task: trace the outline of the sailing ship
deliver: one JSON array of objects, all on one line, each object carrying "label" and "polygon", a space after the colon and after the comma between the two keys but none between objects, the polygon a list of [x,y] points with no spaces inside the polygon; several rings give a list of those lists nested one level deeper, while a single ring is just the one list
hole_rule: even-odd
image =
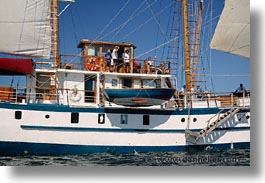
[{"label": "sailing ship", "polygon": [[[238,148],[250,148],[250,97],[247,92],[240,96],[234,96],[232,92],[229,96],[218,96],[209,92],[198,98],[198,94],[192,90],[192,75],[190,67],[191,59],[189,40],[189,34],[187,22],[188,10],[187,0],[181,0],[184,27],[185,67],[186,88],[183,93],[177,92],[172,79],[171,62],[166,60],[156,60],[148,59],[141,62],[134,57],[136,47],[131,43],[104,42],[95,40],[81,39],[78,46],[81,50],[80,63],[67,63],[66,55],[60,55],[58,50],[58,0],[26,0],[15,0],[11,1],[3,0],[0,4],[1,41],[0,46],[0,53],[19,55],[35,58],[50,58],[51,48],[53,55],[53,63],[24,58],[0,58],[0,65],[1,75],[13,75],[17,74],[26,76],[26,87],[0,87],[0,155],[54,155],[100,153],[104,152],[119,153],[178,151],[193,149],[204,149],[215,148],[219,149]],[[116,46],[119,46],[118,57],[121,61],[107,65],[104,53]],[[127,67],[122,61],[122,54],[125,50],[130,50],[130,58]],[[197,21],[198,25],[196,35],[199,35],[200,21]],[[202,10],[203,3],[201,0],[199,4]],[[119,68],[116,63],[123,63]],[[23,35],[18,31],[23,29]]]}]

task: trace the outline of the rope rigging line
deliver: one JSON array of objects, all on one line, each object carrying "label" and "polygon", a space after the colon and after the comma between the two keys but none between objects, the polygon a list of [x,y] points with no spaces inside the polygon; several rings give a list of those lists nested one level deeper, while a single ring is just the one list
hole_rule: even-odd
[{"label": "rope rigging line", "polygon": [[74,22],[74,19],[72,9],[70,9],[70,13],[73,25],[74,33],[76,44],[78,43],[78,37],[77,39],[78,36],[77,35],[76,26]]},{"label": "rope rigging line", "polygon": [[[120,29],[120,27],[124,25],[125,26],[128,22],[132,20],[137,16],[141,14],[145,9],[148,9],[146,8],[144,9],[134,16],[131,16],[127,21],[111,31],[107,34],[106,33],[103,37],[99,38],[100,36],[99,34],[96,38],[96,40],[98,39],[102,39],[109,35],[115,31]],[[110,23],[105,26],[108,27],[121,12],[126,7],[130,0],[128,0],[125,4],[121,10],[121,11],[118,12],[112,19]],[[82,54],[83,51],[80,52],[80,53],[75,56],[75,57],[71,59],[69,63],[73,63],[74,60],[81,54]],[[137,10],[145,3],[143,1],[142,3]],[[150,5],[152,5],[156,2],[158,1],[156,0]],[[94,43],[92,41],[91,44],[89,46]],[[104,30],[107,28],[103,28]],[[137,12],[136,10],[135,12]]]},{"label": "rope rigging line", "polygon": [[[119,40],[118,41],[119,43],[122,39],[123,40],[128,37],[128,36],[132,34],[141,28],[152,20],[153,20],[154,17],[149,18],[146,22],[145,22],[138,26],[133,30],[127,34]],[[161,14],[161,13],[165,11],[165,10],[171,6],[172,3],[173,5],[173,2],[171,3],[167,6],[166,6],[157,13],[154,15],[157,16]]]},{"label": "rope rigging line", "polygon": [[[207,26],[204,26],[201,30],[201,36],[202,38],[200,42],[201,42],[201,48],[204,48],[204,45],[209,45],[209,41],[211,36],[210,35],[210,31],[208,31],[208,37],[207,34],[206,35],[208,28],[207,30]],[[206,65],[204,61],[208,62],[210,61],[206,58],[206,59],[203,59],[202,49],[199,49],[198,56],[199,58],[200,56],[201,63],[203,68],[207,68],[204,66]],[[206,91],[209,90],[209,89],[214,87],[213,83],[212,78],[210,78],[210,82],[204,82],[204,86]],[[210,8],[210,3],[208,3],[208,5],[206,9],[205,18],[201,21],[207,20],[208,15],[212,10]],[[206,73],[206,69],[203,69],[203,74],[206,81],[207,81],[206,79],[207,75]],[[209,87],[207,86],[211,85],[211,87]],[[207,57],[208,54],[206,54],[206,57]],[[206,39],[205,41],[203,40]],[[208,48],[207,51],[209,50]]]},{"label": "rope rigging line", "polygon": [[68,9],[68,8],[71,4],[71,2],[67,4],[58,15],[58,17]]},{"label": "rope rigging line", "polygon": [[[102,30],[97,36],[95,40],[99,39],[99,38],[103,33],[111,24],[119,15],[126,7],[129,3],[131,1],[129,0],[128,0],[118,12],[110,21]],[[70,64],[73,63],[76,58],[80,56],[78,55],[82,55],[83,51],[80,52],[73,57],[68,63]],[[73,16],[72,14],[72,10],[71,13],[72,21],[74,22]],[[89,46],[93,44],[94,41],[93,40]],[[77,37],[75,33],[75,35],[76,41],[77,39],[76,36]]]},{"label": "rope rigging line", "polygon": [[99,39],[99,38],[103,33],[112,23],[120,14],[127,6],[129,4],[130,0],[128,0],[124,5],[118,12],[110,21],[102,30],[96,38],[96,40]]},{"label": "rope rigging line", "polygon": [[148,8],[152,15],[160,30],[163,35],[166,36],[165,32],[164,31],[161,26],[161,25],[157,19],[152,9],[151,8],[151,7],[147,0],[145,0],[146,5],[147,3]]},{"label": "rope rigging line", "polygon": [[143,1],[141,5],[140,3],[140,5],[132,14],[128,19],[128,20],[124,22],[124,23],[120,25],[118,31],[112,36],[111,41],[115,38],[113,37],[116,37],[119,32],[128,24],[130,20],[136,17],[136,14],[144,4],[144,3]]},{"label": "rope rigging line", "polygon": [[[114,29],[106,35],[103,37],[102,38],[102,39],[114,32],[117,31],[116,34],[118,34],[122,29],[123,27],[124,29],[125,25],[127,25],[130,21],[134,19],[139,15],[143,13],[148,7],[147,7],[140,11],[136,14],[135,14],[138,10],[139,9],[143,6],[144,2],[142,2],[142,3],[133,14],[134,15],[132,15],[123,23]],[[152,2],[151,6],[157,2],[157,0],[153,1],[155,2]]]},{"label": "rope rigging line", "polygon": [[[159,27],[159,24],[157,27],[156,33],[156,37],[155,46],[157,46],[159,37],[159,29],[158,31]],[[155,60],[157,57],[157,50],[155,50],[154,57]],[[159,9],[161,9],[162,5],[161,0],[159,4]],[[160,17],[158,17],[158,21],[160,24]],[[163,36],[166,38],[166,35]]]},{"label": "rope rigging line", "polygon": [[[144,53],[141,54],[136,57],[137,58],[138,58],[151,52],[163,46],[164,46],[177,39],[177,37],[176,37],[172,39],[170,39],[170,40],[163,43],[158,46],[155,47],[149,50]],[[183,36],[183,35],[184,34],[180,35]]]},{"label": "rope rigging line", "polygon": [[[171,31],[169,31],[170,22],[174,23],[172,22],[174,22],[175,16],[174,17],[173,7],[176,6],[176,2],[178,1],[171,1],[173,2],[169,5],[171,6],[170,8],[170,12],[172,12],[168,15],[171,15],[169,16],[173,18],[170,19],[169,17],[168,21],[166,31],[167,29],[166,36],[164,39],[165,42],[167,40],[167,36],[171,37],[170,36],[172,32],[172,30],[173,24],[171,26]],[[164,56],[165,51],[165,47],[163,47],[163,48],[160,60],[162,60],[162,59]]]},{"label": "rope rigging line", "polygon": [[[141,54],[136,57],[137,58],[138,58],[151,52],[154,51],[154,50],[166,45],[173,41],[174,41],[180,37],[183,37],[184,34],[182,34],[178,37],[176,37],[169,40],[161,44],[160,45],[149,50],[144,53]],[[220,18],[219,17],[219,16],[217,16],[212,19]],[[206,24],[201,25],[203,26]]]}]

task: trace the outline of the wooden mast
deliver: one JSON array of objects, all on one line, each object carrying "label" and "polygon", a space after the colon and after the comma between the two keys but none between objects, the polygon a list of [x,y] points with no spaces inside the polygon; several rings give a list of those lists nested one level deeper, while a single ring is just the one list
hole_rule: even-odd
[{"label": "wooden mast", "polygon": [[200,1],[199,13],[198,17],[198,21],[196,29],[196,41],[194,51],[194,55],[192,71],[192,80],[191,87],[194,88],[195,86],[196,75],[197,69],[197,63],[199,47],[200,35],[201,26],[202,16],[203,7],[203,3],[204,2]]},{"label": "wooden mast", "polygon": [[52,0],[52,4],[53,20],[53,29],[54,33],[53,46],[54,62],[54,68],[56,69],[60,68],[60,62],[59,53],[58,36],[58,0]]},{"label": "wooden mast", "polygon": [[[51,6],[52,11],[52,15],[53,33],[53,57],[54,55],[53,62],[53,68],[56,69],[60,68],[59,47],[58,42],[58,0],[52,0],[52,8]],[[53,75],[51,75],[51,80],[54,80],[54,82],[51,82],[50,86],[50,90],[49,92],[50,96],[50,100],[58,100],[57,93],[57,75],[56,73]]]},{"label": "wooden mast", "polygon": [[191,81],[190,64],[190,54],[189,41],[189,37],[188,16],[188,0],[183,0],[183,16],[184,34],[184,41],[185,63],[185,75],[186,85],[186,89],[188,93],[191,91]]}]

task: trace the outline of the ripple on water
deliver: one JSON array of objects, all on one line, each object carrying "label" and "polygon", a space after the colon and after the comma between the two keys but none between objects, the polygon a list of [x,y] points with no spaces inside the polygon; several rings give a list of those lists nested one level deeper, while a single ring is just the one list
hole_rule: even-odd
[{"label": "ripple on water", "polygon": [[241,150],[218,150],[198,151],[176,152],[168,152],[146,153],[122,154],[115,154],[103,153],[80,155],[54,156],[13,156],[15,157],[7,156],[0,156],[0,166],[44,166],[51,165],[74,166],[102,166],[100,165],[109,166],[250,166],[250,149]]}]

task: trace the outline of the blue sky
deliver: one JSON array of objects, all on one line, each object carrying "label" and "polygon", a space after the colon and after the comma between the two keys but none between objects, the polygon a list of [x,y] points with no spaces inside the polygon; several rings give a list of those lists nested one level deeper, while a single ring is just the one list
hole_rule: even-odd
[{"label": "blue sky", "polygon": [[[60,22],[59,26],[60,36],[60,54],[68,54],[77,55],[81,52],[77,47],[79,40],[83,39],[119,42],[131,42],[136,45],[135,56],[143,55],[138,59],[144,59],[150,57],[160,59],[166,59],[167,55],[165,50],[163,55],[163,46],[152,52],[148,51],[164,43],[169,39],[168,35],[169,27],[169,21],[172,16],[172,10],[171,8],[173,0],[96,0],[75,0],[60,16]],[[238,87],[239,83],[243,83],[250,90],[250,60],[218,51],[213,50],[211,53],[211,63],[207,62],[208,55],[204,62],[206,67],[206,71],[212,74],[213,87],[208,81],[207,90],[224,91],[233,91]],[[210,14],[209,7],[209,0],[204,0],[205,8],[203,23],[206,26],[204,30],[207,30],[203,34],[204,48],[201,50],[209,50],[208,44],[210,40],[209,35],[213,33],[215,27],[224,4],[224,0],[213,0],[212,12],[213,24],[209,23]],[[62,10],[68,3],[61,3],[58,9]],[[178,89],[182,86],[183,79],[179,78]],[[11,80],[1,79],[0,84]],[[210,81],[209,73],[205,80]],[[182,62],[183,58],[179,58],[178,62]],[[19,79],[21,83],[24,79]],[[147,52],[149,54],[142,55]],[[164,47],[167,49],[168,45]]]}]

